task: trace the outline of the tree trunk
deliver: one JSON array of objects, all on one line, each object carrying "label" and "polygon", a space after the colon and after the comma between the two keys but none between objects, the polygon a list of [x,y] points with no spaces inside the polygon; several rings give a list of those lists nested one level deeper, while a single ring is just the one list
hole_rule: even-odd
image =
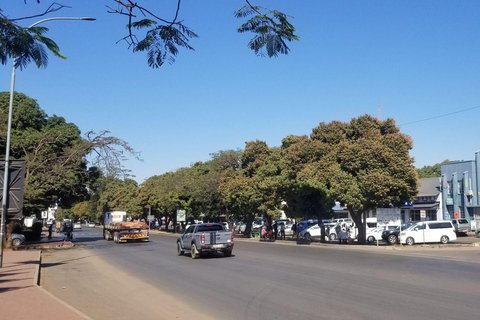
[{"label": "tree trunk", "polygon": [[358,229],[358,233],[357,238],[358,244],[362,244],[362,245],[366,244],[366,231],[365,224],[366,223],[362,222],[367,220],[365,219],[362,220],[362,213],[364,217],[366,216],[366,212],[360,211],[354,212],[353,208],[348,208],[348,209],[353,220],[355,224]]},{"label": "tree trunk", "polygon": [[250,237],[251,232],[252,230],[252,226],[254,219],[254,215],[250,214],[247,215],[247,220],[246,227],[244,232],[244,236],[246,236]]}]

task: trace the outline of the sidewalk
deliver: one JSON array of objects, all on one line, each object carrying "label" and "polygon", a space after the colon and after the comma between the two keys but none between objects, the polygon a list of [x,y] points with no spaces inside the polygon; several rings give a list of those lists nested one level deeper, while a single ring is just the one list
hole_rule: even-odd
[{"label": "sidewalk", "polygon": [[39,250],[17,250],[16,251],[6,250],[3,253],[3,265],[0,269],[0,318],[3,320],[32,320],[30,319],[40,320],[91,319],[52,295],[38,285],[41,260],[41,254]]}]

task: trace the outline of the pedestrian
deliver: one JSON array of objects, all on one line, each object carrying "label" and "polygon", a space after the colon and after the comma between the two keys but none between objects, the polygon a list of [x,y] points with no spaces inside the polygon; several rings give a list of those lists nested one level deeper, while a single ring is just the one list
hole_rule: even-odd
[{"label": "pedestrian", "polygon": [[343,230],[343,229],[341,230],[340,241],[343,242],[345,244],[347,244],[348,236],[348,232]]},{"label": "pedestrian", "polygon": [[273,226],[274,231],[273,231],[274,233],[274,237],[276,241],[277,239],[278,227],[277,223],[274,223]]},{"label": "pedestrian", "polygon": [[267,232],[265,226],[263,226],[261,230],[261,239],[266,240]]},{"label": "pedestrian", "polygon": [[[293,223],[292,228],[293,235],[294,237],[297,233],[296,230],[297,232],[297,227],[296,223]],[[297,237],[298,239],[298,236]]]},{"label": "pedestrian", "polygon": [[52,222],[49,226],[48,229],[48,239],[50,240],[52,237],[53,221]]},{"label": "pedestrian", "polygon": [[280,238],[281,240],[285,240],[285,225],[282,223],[280,226]]}]

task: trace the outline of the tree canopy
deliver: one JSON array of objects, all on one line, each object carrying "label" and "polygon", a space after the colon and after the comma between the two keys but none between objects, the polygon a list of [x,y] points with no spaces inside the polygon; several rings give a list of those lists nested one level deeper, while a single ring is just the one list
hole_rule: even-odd
[{"label": "tree canopy", "polygon": [[[89,197],[89,191],[99,190],[95,183],[101,176],[105,175],[115,178],[128,178],[128,171],[124,169],[122,162],[124,158],[123,154],[130,154],[138,159],[138,154],[124,141],[118,138],[109,136],[107,131],[97,134],[90,132],[83,138],[79,129],[75,124],[69,123],[62,117],[54,115],[49,117],[40,107],[36,101],[21,93],[15,93],[14,97],[13,106],[11,140],[11,159],[25,160],[26,170],[24,196],[24,213],[36,213],[56,204],[62,207],[68,208],[80,201]],[[0,156],[5,157],[7,122],[10,96],[8,92],[0,92]],[[87,158],[90,153],[92,162],[97,166],[93,167]],[[91,168],[86,169],[90,163]]]},{"label": "tree canopy", "polygon": [[[167,14],[160,9],[161,5],[149,3],[142,1],[105,0],[107,12],[125,17],[127,33],[120,41],[125,41],[130,49],[134,52],[147,52],[147,65],[153,68],[159,68],[166,62],[173,64],[181,49],[195,50],[189,43],[191,39],[199,36],[179,18],[183,3],[179,0],[171,8],[173,18],[166,18]],[[48,56],[45,47],[58,57],[65,58],[60,52],[58,46],[53,40],[46,37],[49,28],[41,27],[24,28],[16,24],[22,20],[46,16],[67,7],[55,2],[49,6],[47,10],[32,17],[9,18],[0,11],[0,59],[3,65],[10,59],[15,57],[17,66],[23,68],[33,61],[39,68],[47,66]],[[281,54],[287,55],[290,50],[286,42],[298,41],[300,37],[295,34],[296,30],[289,21],[293,18],[277,10],[271,10],[254,4],[249,0],[245,0],[246,4],[234,12],[234,16],[241,19],[250,18],[236,30],[240,33],[250,32],[255,35],[249,42],[248,47],[258,56],[276,57]],[[40,0],[35,1],[40,4]]]}]

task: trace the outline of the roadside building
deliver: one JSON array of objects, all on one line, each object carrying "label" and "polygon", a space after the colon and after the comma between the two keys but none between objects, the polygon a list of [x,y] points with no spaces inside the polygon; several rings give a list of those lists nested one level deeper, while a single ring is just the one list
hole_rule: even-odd
[{"label": "roadside building", "polygon": [[453,162],[441,164],[441,171],[442,175],[441,180],[444,219],[464,218],[468,220],[473,231],[480,227],[480,198],[479,188],[480,170],[480,151],[475,152],[475,160]]},{"label": "roadside building", "polygon": [[401,218],[403,222],[412,221],[422,221],[422,211],[425,215],[425,220],[444,220],[442,204],[441,182],[439,177],[436,178],[429,178],[419,179],[419,192],[415,200],[410,203],[405,203],[401,210]]}]

